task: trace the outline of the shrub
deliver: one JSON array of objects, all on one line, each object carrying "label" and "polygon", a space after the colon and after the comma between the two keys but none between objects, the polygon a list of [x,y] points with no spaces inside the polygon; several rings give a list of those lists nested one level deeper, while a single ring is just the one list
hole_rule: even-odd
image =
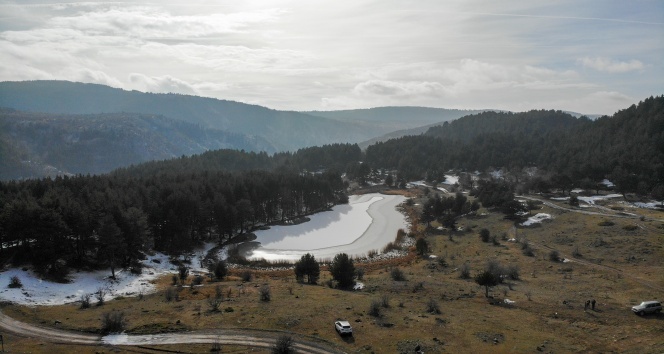
[{"label": "shrub", "polygon": [[578,197],[573,195],[573,196],[570,197],[568,202],[570,206],[573,206],[578,207],[579,205],[579,201]]},{"label": "shrub", "polygon": [[203,282],[203,277],[199,275],[196,275],[192,281],[192,286],[194,286],[201,285]]},{"label": "shrub", "polygon": [[223,280],[223,278],[227,276],[228,270],[226,262],[222,260],[217,260],[219,261],[214,262],[209,265],[208,270],[214,275],[215,279],[219,280]]},{"label": "shrub", "polygon": [[295,353],[294,346],[294,342],[291,336],[285,335],[281,335],[277,340],[272,350],[272,354],[290,354]]},{"label": "shrub", "polygon": [[527,256],[532,257],[534,256],[534,252],[532,248],[529,244],[525,244],[525,247],[522,248],[522,253]]},{"label": "shrub", "polygon": [[383,295],[381,298],[381,306],[384,308],[389,308],[390,306],[389,300],[389,296],[387,295]]},{"label": "shrub", "polygon": [[639,228],[637,227],[639,226],[637,226],[633,224],[628,224],[630,225],[626,225],[622,228],[625,230],[628,231],[633,231]]},{"label": "shrub", "polygon": [[467,263],[463,263],[459,269],[460,274],[460,278],[464,279],[468,279],[471,277],[470,274],[470,265]]},{"label": "shrub", "polygon": [[102,316],[102,320],[101,333],[104,334],[115,333],[119,333],[123,331],[126,327],[127,323],[124,312],[115,310],[110,312],[104,313]]},{"label": "shrub", "polygon": [[367,254],[368,259],[369,258],[373,258],[377,256],[378,255],[378,251],[376,250],[369,250]]},{"label": "shrub", "polygon": [[552,250],[549,254],[549,260],[553,261],[554,262],[558,262],[560,259],[560,255],[558,251],[556,250]]},{"label": "shrub", "polygon": [[426,312],[432,314],[440,314],[441,312],[438,303],[435,299],[431,298],[427,303],[426,308]]},{"label": "shrub", "polygon": [[578,245],[577,245],[572,252],[573,257],[577,258],[581,258],[582,256],[582,254],[580,253]]},{"label": "shrub", "polygon": [[184,284],[189,274],[189,268],[183,265],[180,265],[178,269],[178,273],[179,279],[181,284]]},{"label": "shrub", "polygon": [[106,294],[106,289],[102,287],[99,287],[95,293],[95,297],[97,300],[97,306],[101,306],[104,304],[105,300],[104,298]]},{"label": "shrub", "polygon": [[412,292],[415,293],[424,289],[424,282],[418,282],[413,288]]},{"label": "shrub", "polygon": [[399,268],[397,267],[393,267],[390,273],[393,280],[398,281],[405,281],[406,279],[404,272]]},{"label": "shrub", "polygon": [[210,308],[211,313],[212,312],[217,312],[219,311],[219,307],[223,301],[223,297],[220,292],[214,295],[216,296],[210,296],[207,298],[207,302]]},{"label": "shrub", "polygon": [[492,273],[499,283],[502,283],[503,281],[504,276],[507,275],[507,271],[504,266],[501,265],[497,260],[493,259],[487,261],[485,268],[485,270]]},{"label": "shrub", "polygon": [[15,275],[11,277],[10,280],[8,287],[11,288],[20,288],[22,287],[22,283],[19,277]]},{"label": "shrub", "polygon": [[383,248],[382,252],[384,253],[388,253],[393,250],[400,250],[400,247],[394,242],[390,242]]},{"label": "shrub", "polygon": [[422,256],[429,252],[429,245],[427,241],[423,238],[418,238],[416,242],[416,250],[418,255]]},{"label": "shrub", "polygon": [[166,301],[169,302],[173,300],[175,295],[175,291],[173,288],[169,287],[169,289],[168,287],[164,293],[164,296]]},{"label": "shrub", "polygon": [[212,345],[210,352],[214,353],[218,353],[221,352],[222,348],[221,344],[220,344],[219,340],[216,340]]},{"label": "shrub", "polygon": [[380,312],[381,305],[379,300],[373,300],[370,305],[368,312],[369,315],[375,317],[380,317],[381,313]]},{"label": "shrub", "polygon": [[242,271],[241,277],[242,281],[246,282],[250,282],[252,280],[253,276],[253,275],[252,271],[248,270],[247,270],[243,272]]},{"label": "shrub", "polygon": [[81,303],[80,308],[83,309],[89,308],[91,305],[91,299],[92,295],[88,293],[81,295],[80,300]]},{"label": "shrub", "polygon": [[490,232],[488,229],[484,228],[480,230],[479,236],[481,240],[481,241],[486,243],[490,241]]},{"label": "shrub", "polygon": [[359,268],[356,268],[356,276],[357,280],[363,280],[363,277],[365,273],[365,269],[361,267],[357,267]]},{"label": "shrub", "polygon": [[267,302],[269,302],[271,299],[271,291],[269,286],[267,285],[263,285],[259,290],[259,295],[260,301]]},{"label": "shrub", "polygon": [[605,220],[598,223],[599,226],[611,226],[615,225],[615,223],[611,221],[607,220]]},{"label": "shrub", "polygon": [[512,264],[507,267],[507,271],[506,272],[510,279],[514,280],[518,280],[520,277],[520,273],[518,265]]}]

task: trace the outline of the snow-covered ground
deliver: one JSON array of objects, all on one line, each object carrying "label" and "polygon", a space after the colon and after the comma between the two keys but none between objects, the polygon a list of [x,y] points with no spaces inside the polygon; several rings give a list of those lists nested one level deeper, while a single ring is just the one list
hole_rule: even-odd
[{"label": "snow-covered ground", "polygon": [[616,198],[620,198],[623,196],[620,194],[610,194],[608,195],[602,195],[585,197],[583,196],[579,196],[578,199],[579,200],[591,205],[594,205],[596,201],[601,200]]},{"label": "snow-covered ground", "polygon": [[526,226],[530,226],[536,224],[541,223],[545,220],[549,220],[553,217],[549,214],[543,213],[539,213],[535,215],[530,217],[520,225]]},{"label": "snow-covered ground", "polygon": [[332,259],[337,253],[346,253],[352,256],[362,256],[373,250],[380,250],[390,242],[394,241],[398,229],[408,230],[408,225],[405,216],[396,210],[396,206],[405,201],[405,197],[398,195],[367,194],[359,196],[350,196],[348,204],[335,206],[333,210],[312,215],[309,221],[301,224],[289,226],[276,226],[269,229],[256,232],[257,240],[261,245],[248,257],[253,258],[263,258],[267,260],[296,260],[306,253],[311,253],[318,259]]},{"label": "snow-covered ground", "polygon": [[[311,215],[311,221],[292,226],[279,226],[257,233],[257,241],[263,242],[263,246],[255,251],[254,256],[273,260],[278,259],[299,259],[305,252],[311,252],[319,259],[331,259],[338,253],[344,252],[350,255],[361,256],[372,250],[380,250],[388,243],[394,241],[398,228],[408,229],[405,217],[396,210],[396,206],[407,199],[402,196],[394,196],[375,194],[358,196],[350,196],[348,205],[335,206],[332,211]],[[166,255],[157,253],[143,261],[144,267],[141,275],[132,274],[128,271],[116,270],[116,280],[110,279],[110,269],[91,272],[72,273],[69,277],[71,281],[65,284],[51,282],[42,279],[32,271],[13,268],[0,272],[0,301],[7,301],[27,305],[57,305],[79,301],[82,295],[95,293],[101,288],[106,291],[105,301],[120,296],[132,296],[153,292],[155,288],[151,281],[161,276],[177,272],[177,267],[170,263]],[[201,267],[201,260],[214,245],[210,243],[194,252],[190,259],[190,275],[207,271]],[[22,288],[8,288],[12,276],[20,277]],[[96,301],[93,295],[92,302]]]},{"label": "snow-covered ground", "polygon": [[456,175],[445,175],[446,181],[445,179],[444,183],[447,184],[453,185],[458,183],[459,177]]},{"label": "snow-covered ground", "polygon": [[[57,305],[79,301],[82,295],[96,293],[101,287],[106,293],[104,299],[109,300],[119,296],[136,296],[140,293],[146,294],[156,290],[151,281],[162,275],[177,272],[177,267],[170,263],[166,255],[158,253],[143,261],[144,267],[141,275],[132,274],[128,271],[116,270],[116,280],[109,279],[111,273],[110,269],[91,272],[70,273],[70,283],[61,284],[43,280],[36,274],[30,270],[24,270],[16,268],[9,269],[0,273],[0,301],[7,301],[27,305]],[[196,251],[191,259],[190,274],[195,274],[206,271],[200,267],[200,260],[215,244],[211,243]],[[7,288],[12,276],[18,276],[22,284],[22,288]],[[93,295],[92,302],[96,301]]]}]

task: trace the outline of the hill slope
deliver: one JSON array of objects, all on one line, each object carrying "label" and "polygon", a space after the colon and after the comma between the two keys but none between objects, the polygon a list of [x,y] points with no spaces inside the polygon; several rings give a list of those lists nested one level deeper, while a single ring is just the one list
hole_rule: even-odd
[{"label": "hill slope", "polygon": [[275,151],[274,147],[260,138],[210,129],[204,129],[195,125],[158,116],[129,113],[112,113],[92,115],[76,115],[33,113],[22,112],[3,108],[0,113],[0,180],[40,177],[64,174],[96,174],[108,172],[116,168],[148,161],[168,159],[179,156],[196,154],[209,150],[228,148],[243,149],[250,151]]},{"label": "hill slope", "polygon": [[255,105],[217,99],[175,94],[157,94],[123,90],[95,84],[88,84],[60,81],[26,81],[22,82],[0,82],[0,107],[8,107],[25,111],[66,114],[92,114],[126,112],[149,114],[157,114],[209,128],[263,137],[279,150],[294,150],[303,147],[341,142],[358,142],[383,134],[374,132],[374,126],[367,126],[289,111],[278,111]]},{"label": "hill slope", "polygon": [[379,107],[367,109],[346,110],[332,111],[317,111],[303,112],[308,114],[342,121],[362,122],[367,125],[380,125],[382,128],[382,135],[393,131],[411,129],[452,120],[468,115],[478,113],[485,110],[464,110],[408,106],[398,107]]}]

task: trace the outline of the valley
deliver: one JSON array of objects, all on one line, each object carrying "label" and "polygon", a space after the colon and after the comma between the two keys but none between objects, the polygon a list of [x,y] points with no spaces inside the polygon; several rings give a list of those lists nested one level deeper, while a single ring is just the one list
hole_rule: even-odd
[{"label": "valley", "polygon": [[[20,321],[67,331],[97,333],[101,314],[119,310],[126,314],[128,339],[104,340],[106,345],[76,346],[76,351],[123,350],[134,335],[174,333],[163,346],[148,342],[141,344],[142,350],[165,348],[183,352],[204,352],[219,342],[223,352],[244,351],[267,352],[269,345],[256,343],[246,347],[225,337],[231,333],[254,333],[265,339],[286,331],[303,344],[316,341],[324,352],[412,352],[416,347],[429,352],[610,352],[656,353],[663,349],[657,335],[664,329],[664,315],[636,316],[628,308],[644,299],[656,299],[664,287],[664,277],[661,273],[663,223],[661,212],[647,209],[629,209],[634,216],[616,215],[614,208],[627,208],[621,202],[608,199],[597,203],[603,208],[591,208],[596,214],[579,213],[589,208],[571,209],[552,199],[532,212],[551,214],[552,219],[529,227],[516,225],[499,214],[481,208],[476,215],[460,218],[457,231],[439,231],[435,223],[430,227],[414,224],[410,234],[426,239],[430,248],[424,256],[418,256],[412,246],[407,247],[408,255],[390,260],[369,262],[358,260],[354,266],[363,268],[363,291],[345,291],[328,287],[330,276],[323,265],[318,286],[296,283],[292,270],[253,270],[250,279],[245,279],[244,268],[231,269],[228,278],[222,281],[205,280],[201,286],[191,288],[171,285],[169,275],[153,280],[157,291],[140,296],[120,297],[89,309],[79,309],[79,303],[51,306],[26,307],[6,304],[2,307],[3,314]],[[484,289],[471,280],[459,276],[463,265],[468,264],[472,275],[484,268],[488,262],[517,267],[518,276],[490,289],[490,298],[484,298]],[[72,349],[66,344],[50,344],[53,339],[42,337],[29,341],[10,332],[4,336],[6,345],[23,345],[27,348],[46,344],[64,352]],[[347,338],[339,337],[331,326],[335,319],[348,319],[353,326],[354,336]],[[499,237],[496,244],[482,242],[478,235],[480,229],[487,229]],[[213,311],[208,302],[217,288],[224,294],[218,311]],[[408,197],[415,198],[414,206],[425,203],[424,189],[409,189]],[[259,300],[259,289],[269,286],[271,298],[268,302]],[[597,299],[595,310],[583,310],[586,299]],[[533,248],[534,256],[524,255],[522,248],[525,241]],[[194,339],[199,330],[209,333],[208,339]],[[178,293],[176,300],[168,300],[166,293],[174,289]],[[403,271],[403,278],[395,281],[394,268]],[[558,261],[551,260],[551,250],[558,251]],[[190,339],[177,345],[178,336]],[[380,303],[377,315],[373,311],[375,302]]]}]

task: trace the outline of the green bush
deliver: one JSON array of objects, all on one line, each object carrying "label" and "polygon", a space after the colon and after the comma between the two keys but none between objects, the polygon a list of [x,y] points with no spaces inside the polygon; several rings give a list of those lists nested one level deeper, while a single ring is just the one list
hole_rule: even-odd
[{"label": "green bush", "polygon": [[397,267],[393,267],[390,273],[393,280],[398,281],[405,281],[406,279],[404,272],[399,268]]},{"label": "green bush", "polygon": [[10,281],[8,287],[11,288],[20,288],[22,287],[22,283],[19,277],[17,276],[12,276],[10,279]]}]

